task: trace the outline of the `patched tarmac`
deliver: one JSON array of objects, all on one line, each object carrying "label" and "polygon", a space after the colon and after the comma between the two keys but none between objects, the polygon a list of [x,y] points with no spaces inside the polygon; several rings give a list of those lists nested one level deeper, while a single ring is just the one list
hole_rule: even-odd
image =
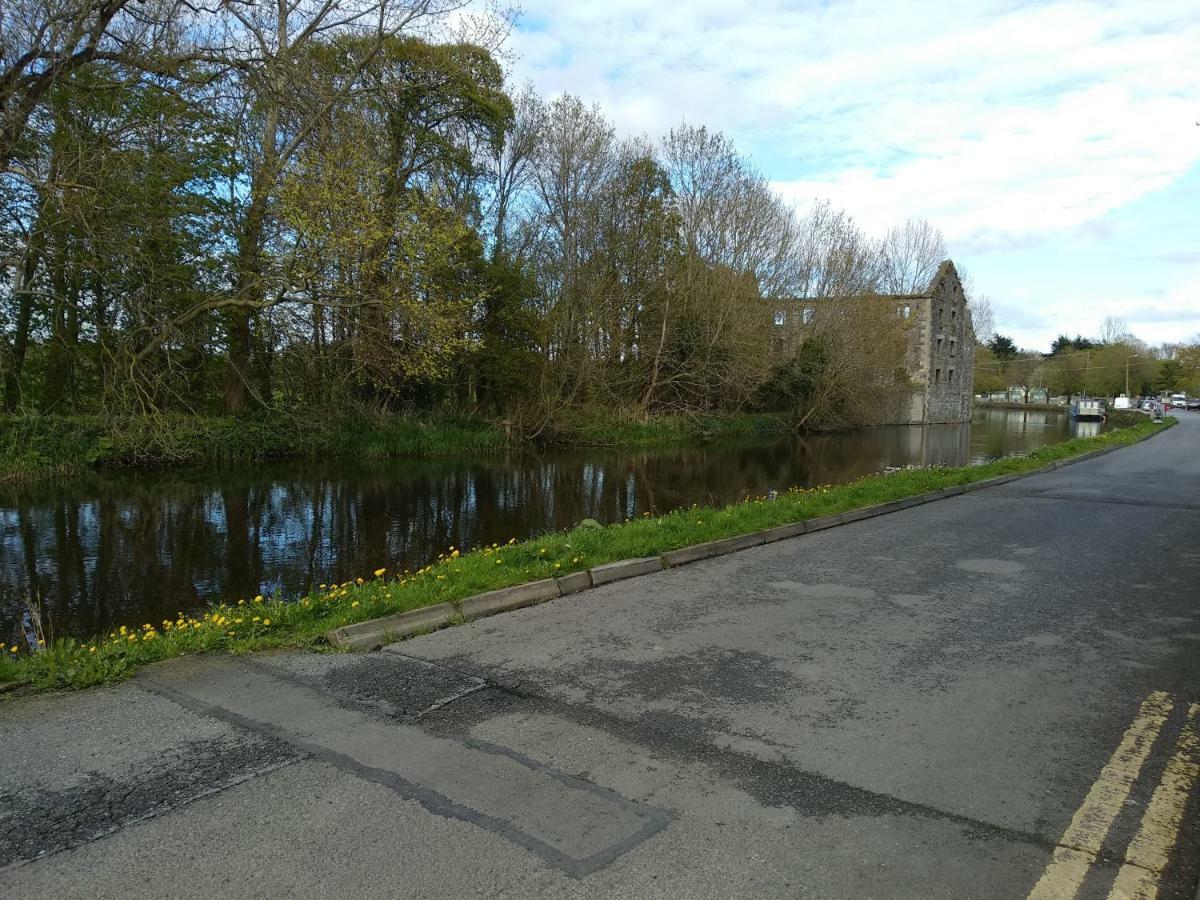
[{"label": "patched tarmac", "polygon": [[1200,416],[1183,416],[1181,424],[1148,442],[1039,476],[627,581],[397,644],[375,654],[287,654],[184,660],[147,669],[129,686],[0,704],[0,887],[6,897],[319,896],[955,897],[1116,896],[1122,891],[1193,900],[1200,871],[1200,749]]}]

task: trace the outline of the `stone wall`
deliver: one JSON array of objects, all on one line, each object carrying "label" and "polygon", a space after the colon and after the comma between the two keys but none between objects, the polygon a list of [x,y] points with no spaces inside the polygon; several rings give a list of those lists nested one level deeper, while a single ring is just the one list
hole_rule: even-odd
[{"label": "stone wall", "polygon": [[928,355],[925,376],[925,422],[934,423],[969,421],[972,414],[974,336],[962,286],[952,263],[946,261],[940,267],[930,286],[928,301],[928,337],[926,348]]}]

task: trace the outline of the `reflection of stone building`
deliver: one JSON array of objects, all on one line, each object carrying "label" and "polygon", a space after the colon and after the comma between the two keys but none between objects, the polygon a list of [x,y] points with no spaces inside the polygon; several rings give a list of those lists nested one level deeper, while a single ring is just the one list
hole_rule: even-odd
[{"label": "reflection of stone building", "polygon": [[[887,424],[955,423],[971,421],[973,362],[975,338],[962,286],[953,262],[946,260],[940,266],[926,291],[919,294],[874,295],[895,301],[897,315],[905,319],[908,344],[905,363],[915,390],[890,409],[881,409],[880,421]],[[775,344],[781,352],[788,352],[803,338],[805,327],[811,323],[820,304],[832,302],[853,302],[853,298],[800,298],[776,303],[774,321],[777,328],[787,330],[790,337],[781,333]]]}]

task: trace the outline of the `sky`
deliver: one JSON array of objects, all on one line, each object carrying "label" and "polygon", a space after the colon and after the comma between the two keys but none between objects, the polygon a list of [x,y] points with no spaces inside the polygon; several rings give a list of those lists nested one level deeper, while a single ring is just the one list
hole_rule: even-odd
[{"label": "sky", "polygon": [[1200,1],[1138,0],[1131,2],[909,2],[890,0],[737,3],[634,0],[524,0],[510,43],[514,81],[530,81],[545,98],[568,92],[600,105],[621,134],[656,137],[683,121],[724,131],[799,210],[822,198],[848,211],[868,233],[877,235],[908,218],[925,217],[945,234],[951,257],[992,301],[997,329],[1028,349],[1045,349],[1058,333],[1097,335],[1105,315],[1124,318],[1135,335],[1152,344],[1189,340],[1200,335],[1200,70]]}]

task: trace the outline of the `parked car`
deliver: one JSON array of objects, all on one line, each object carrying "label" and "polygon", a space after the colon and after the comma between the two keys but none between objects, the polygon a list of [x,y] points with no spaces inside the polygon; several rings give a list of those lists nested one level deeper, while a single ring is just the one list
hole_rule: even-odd
[{"label": "parked car", "polygon": [[1195,411],[1200,410],[1200,398],[1190,398],[1187,400],[1186,409]]}]

